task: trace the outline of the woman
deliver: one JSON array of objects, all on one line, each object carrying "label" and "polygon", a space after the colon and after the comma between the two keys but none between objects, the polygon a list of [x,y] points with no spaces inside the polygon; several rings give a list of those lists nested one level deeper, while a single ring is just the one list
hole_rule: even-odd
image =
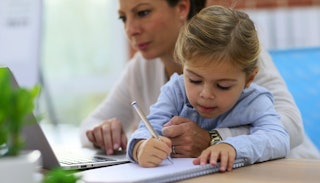
[{"label": "woman", "polygon": [[[155,102],[160,92],[160,87],[167,82],[171,75],[174,73],[182,74],[182,67],[174,62],[173,53],[176,40],[181,27],[183,26],[187,19],[204,7],[205,1],[195,0],[119,0],[119,16],[124,24],[124,28],[131,45],[137,52],[129,62],[123,72],[114,88],[105,100],[81,125],[81,141],[84,146],[95,146],[105,150],[107,154],[112,154],[119,148],[126,149],[127,137],[137,126],[137,122],[141,120],[138,115],[133,110],[130,104],[134,100],[138,102],[145,113],[149,113],[149,106]],[[283,80],[274,65],[269,55],[266,51],[262,50],[260,57],[260,70],[255,79],[256,83],[265,87],[271,91],[275,98],[275,107],[280,116],[283,124],[290,134],[290,145],[291,149],[301,144],[305,136],[303,132],[303,125],[299,111]],[[209,144],[212,139],[207,131],[201,128],[191,121],[184,118],[174,118],[163,128],[163,134],[171,139],[176,153],[173,157],[197,157]],[[218,133],[223,139],[229,136],[248,133],[248,127],[240,127],[233,129],[225,128],[217,129]],[[310,142],[309,145],[299,149],[299,151],[292,151],[290,156],[297,157],[302,157],[302,155],[313,156],[317,153],[315,149]],[[313,152],[305,148],[314,149]]]}]

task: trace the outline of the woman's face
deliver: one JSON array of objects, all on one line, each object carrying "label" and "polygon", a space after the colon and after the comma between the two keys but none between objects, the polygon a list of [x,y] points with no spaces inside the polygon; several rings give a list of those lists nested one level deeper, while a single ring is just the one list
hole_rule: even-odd
[{"label": "woman's face", "polygon": [[175,7],[170,7],[166,0],[119,0],[119,9],[118,11],[119,17],[123,22],[125,31],[128,38],[132,47],[138,51],[140,51],[145,58],[148,59],[159,57],[165,57],[169,55],[173,56],[172,55],[178,34],[181,27],[184,23],[189,9],[186,10],[184,3],[189,1],[182,1]]}]

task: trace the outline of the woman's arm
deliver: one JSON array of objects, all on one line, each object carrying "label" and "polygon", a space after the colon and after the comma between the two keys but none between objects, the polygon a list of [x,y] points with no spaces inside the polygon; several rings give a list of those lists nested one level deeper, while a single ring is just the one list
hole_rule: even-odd
[{"label": "woman's arm", "polygon": [[[125,66],[124,70],[123,70],[111,91],[100,105],[83,121],[80,127],[80,136],[81,142],[83,146],[92,146],[92,139],[90,142],[87,135],[88,131],[95,131],[97,133],[104,128],[104,133],[98,136],[111,133],[113,131],[118,134],[122,131],[126,134],[131,133],[136,127],[139,118],[132,109],[131,105],[130,105],[134,97],[137,97],[136,100],[140,99],[141,94],[144,90],[137,89],[146,82],[140,78],[144,78],[145,60],[142,60],[140,56],[137,53]],[[121,128],[105,129],[113,125],[116,125]],[[144,102],[140,104],[144,107]]]},{"label": "woman's arm", "polygon": [[255,79],[256,83],[268,89],[273,94],[274,98],[274,103],[276,111],[281,117],[281,121],[284,126],[288,132],[290,137],[290,147],[291,149],[301,144],[304,136],[304,132],[302,120],[300,112],[297,106],[282,77],[279,72],[275,66],[269,53],[266,52],[266,50],[262,50],[260,58],[260,66],[259,64],[260,69]]},{"label": "woman's arm", "polygon": [[160,88],[163,84],[165,82],[164,67],[162,63],[159,59],[149,60],[145,60],[138,51],[131,60],[127,64],[123,71],[119,76],[119,78],[116,84],[106,98],[81,124],[80,133],[82,145],[91,147],[92,143],[87,138],[86,132],[95,128],[99,130],[99,126],[111,120],[113,125],[115,120],[122,127],[115,130],[115,131],[120,133],[121,129],[129,136],[136,128],[140,119],[131,106],[131,101],[137,101],[144,112],[149,114],[149,108],[157,99],[160,92]]},{"label": "woman's arm", "polygon": [[[130,95],[129,91],[126,87],[130,87],[130,84],[128,68],[126,68],[121,76],[111,91],[101,104],[83,121],[80,127],[80,139],[83,146],[87,146],[92,147],[92,142],[88,139],[86,134],[88,130],[93,130],[94,128],[109,122],[113,124],[112,119],[115,119],[120,122],[121,128],[120,126],[119,133],[122,128],[127,130],[132,127],[133,112],[128,104],[130,101]],[[95,129],[98,130],[100,129]]]}]

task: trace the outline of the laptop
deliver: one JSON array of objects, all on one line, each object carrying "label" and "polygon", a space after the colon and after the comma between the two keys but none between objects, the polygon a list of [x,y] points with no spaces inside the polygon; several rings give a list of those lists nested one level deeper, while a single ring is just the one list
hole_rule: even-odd
[{"label": "laptop", "polygon": [[[58,167],[69,170],[86,169],[120,164],[130,162],[126,157],[126,152],[119,152],[113,155],[105,155],[104,151],[94,149],[84,148],[74,149],[72,146],[71,149],[63,150],[54,150],[51,146],[43,131],[41,127],[38,123],[34,115],[32,113],[29,117],[31,123],[24,126],[22,132],[22,137],[24,140],[24,150],[38,150],[41,152],[42,162],[43,168],[48,169],[58,168]],[[19,87],[17,83],[14,76],[9,68],[0,66],[0,70],[9,70],[11,80],[14,87]]]}]

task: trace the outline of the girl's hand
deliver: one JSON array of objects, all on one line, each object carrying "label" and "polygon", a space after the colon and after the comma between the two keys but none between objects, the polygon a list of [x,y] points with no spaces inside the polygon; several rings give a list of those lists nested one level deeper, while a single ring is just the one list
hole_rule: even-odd
[{"label": "girl's hand", "polygon": [[171,140],[165,137],[160,136],[160,140],[159,140],[155,138],[152,138],[145,140],[140,141],[135,145],[138,146],[136,149],[136,152],[133,153],[136,153],[137,161],[141,167],[155,167],[161,164],[162,161],[170,156],[171,152]]},{"label": "girl's hand", "polygon": [[220,161],[220,166],[219,170],[222,172],[229,171],[231,171],[236,156],[236,152],[234,148],[229,144],[225,143],[221,143],[209,147],[202,152],[200,156],[193,161],[193,164],[198,165],[204,165],[208,163],[208,161],[211,165],[216,166],[219,159]]}]

